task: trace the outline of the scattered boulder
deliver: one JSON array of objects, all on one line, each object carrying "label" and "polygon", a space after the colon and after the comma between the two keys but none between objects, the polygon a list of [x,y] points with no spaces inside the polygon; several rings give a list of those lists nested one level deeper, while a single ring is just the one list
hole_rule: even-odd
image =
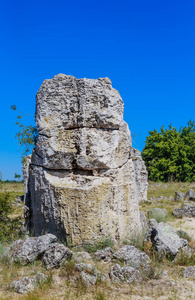
[{"label": "scattered boulder", "polygon": [[190,267],[186,267],[183,272],[184,277],[187,278],[191,278],[189,277],[195,278],[195,266],[188,266]]},{"label": "scattered boulder", "polygon": [[89,260],[91,259],[91,255],[87,252],[83,251],[81,252],[75,252],[73,255],[73,257],[76,262],[80,262],[84,260]]},{"label": "scattered boulder", "polygon": [[124,283],[124,282],[129,283],[129,284],[142,279],[142,275],[140,271],[135,268],[134,268],[130,266],[121,267],[119,264],[115,264],[115,265],[111,267],[109,275],[112,282],[117,284]]},{"label": "scattered boulder", "polygon": [[174,201],[174,197],[173,196],[169,196],[168,200],[170,201]]},{"label": "scattered boulder", "polygon": [[185,196],[183,192],[177,191],[175,191],[175,194],[174,201],[178,202],[183,201],[184,201],[184,196]]},{"label": "scattered boulder", "polygon": [[158,222],[163,221],[165,220],[168,214],[166,209],[163,209],[157,208],[156,207],[152,209],[147,211],[148,218],[150,219],[154,219]]},{"label": "scattered boulder", "polygon": [[195,193],[192,189],[188,189],[190,190],[186,193],[185,198],[186,200],[190,200],[195,201]]},{"label": "scattered boulder", "polygon": [[187,217],[195,217],[195,206],[190,206],[185,204],[183,207],[183,208],[178,209],[174,209],[173,213],[174,217],[178,218]]},{"label": "scattered boulder", "polygon": [[114,251],[113,250],[111,247],[108,247],[103,250],[99,250],[94,253],[94,256],[96,260],[101,260],[108,261],[112,260]]},{"label": "scattered boulder", "polygon": [[150,269],[149,262],[150,264],[150,259],[148,255],[145,253],[139,250],[135,247],[130,245],[126,245],[120,249],[116,252],[114,253],[113,258],[117,259],[121,261],[124,261],[127,265],[140,270],[146,270],[146,271]]},{"label": "scattered boulder", "polygon": [[76,271],[81,272],[80,275],[80,277],[84,284],[87,286],[95,285],[98,280],[105,281],[107,277],[98,270],[90,264],[87,264],[81,263],[76,265],[75,267]]},{"label": "scattered boulder", "polygon": [[36,275],[29,277],[24,277],[19,280],[13,281],[9,286],[9,288],[13,290],[18,293],[23,294],[25,294],[34,290],[37,286],[41,284],[41,285],[47,281],[47,276],[41,273],[37,273]]},{"label": "scattered boulder", "polygon": [[80,273],[80,277],[83,283],[88,287],[95,285],[97,281],[97,274],[89,273],[88,273],[84,271],[83,271]]},{"label": "scattered boulder", "polygon": [[42,236],[36,237],[32,237],[28,238],[25,240],[18,240],[14,242],[11,246],[8,251],[8,255],[11,256],[12,261],[18,262],[25,265],[25,264],[32,263],[37,259],[40,259],[51,244],[56,242],[57,241],[57,237],[51,234],[47,234]]},{"label": "scattered boulder", "polygon": [[91,264],[80,263],[75,265],[75,270],[80,272],[85,271],[89,273],[94,273],[95,269]]},{"label": "scattered boulder", "polygon": [[158,253],[159,257],[165,255],[170,258],[174,259],[180,249],[188,244],[187,240],[180,238],[170,225],[167,224],[162,222],[158,224],[155,219],[151,219],[149,222],[150,229],[147,233],[146,235],[146,239],[147,241],[151,241],[155,246],[155,248]]},{"label": "scattered boulder", "polygon": [[63,244],[55,243],[49,246],[47,250],[44,254],[42,261],[43,263],[46,267],[46,269],[51,269],[60,267],[63,263],[72,257],[73,253],[70,249],[66,247]]}]

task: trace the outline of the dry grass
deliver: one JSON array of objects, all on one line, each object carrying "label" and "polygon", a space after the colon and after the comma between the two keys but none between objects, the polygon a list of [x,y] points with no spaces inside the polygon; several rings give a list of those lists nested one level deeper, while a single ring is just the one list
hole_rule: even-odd
[{"label": "dry grass", "polygon": [[[42,267],[41,263],[37,262],[32,265],[22,266],[12,264],[8,258],[1,256],[5,249],[0,244],[0,254],[1,258],[0,265],[0,299],[5,300],[13,300],[17,299],[26,300],[59,300],[64,299],[75,300],[73,299],[82,300],[137,300],[141,299],[180,300],[195,299],[195,281],[192,279],[187,279],[180,276],[184,266],[167,260],[159,262],[150,244],[144,243],[142,238],[137,240],[135,237],[134,243],[140,244],[140,246],[152,259],[152,267],[153,273],[149,278],[146,276],[145,280],[139,283],[135,283],[130,285],[125,284],[119,285],[115,285],[110,282],[108,274],[112,263],[100,261],[95,262],[91,260],[85,262],[91,264],[107,276],[107,283],[99,282],[96,286],[87,288],[79,278],[79,273],[75,271],[75,262],[68,262],[63,268],[55,270],[49,271]],[[187,232],[192,239],[188,244],[195,249],[195,239],[192,232],[195,231],[195,224],[194,219],[190,218],[176,219],[171,215],[174,208],[179,208],[182,204],[177,202],[166,200],[159,201],[155,200],[151,204],[146,202],[141,204],[141,210],[145,212],[153,207],[166,208],[169,214],[167,222],[177,230],[181,229]],[[38,287],[34,292],[26,295],[20,295],[7,289],[8,285],[14,280],[21,278],[25,276],[30,276],[35,274],[41,272],[53,278],[53,282],[50,282],[42,287]],[[151,183],[150,181],[149,186],[148,198],[155,196],[156,198],[160,196],[174,196],[175,190],[181,191],[185,193],[190,188],[195,189],[195,183]],[[2,189],[11,192],[12,199],[23,194],[23,185],[19,183],[4,183]],[[15,214],[21,215],[22,211],[21,207],[15,209]],[[114,245],[115,249],[123,245]],[[92,248],[92,253],[95,251]]]}]

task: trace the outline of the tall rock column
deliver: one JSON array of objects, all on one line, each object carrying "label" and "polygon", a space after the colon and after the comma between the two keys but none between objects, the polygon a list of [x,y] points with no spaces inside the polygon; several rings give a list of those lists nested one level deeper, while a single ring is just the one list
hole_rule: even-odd
[{"label": "tall rock column", "polygon": [[[60,74],[51,79],[45,80],[38,91],[36,98],[36,123],[39,133],[39,137],[31,159],[27,181],[25,185],[28,192],[26,199],[26,204],[29,208],[29,217],[27,221],[27,226],[32,233],[37,236],[49,232],[54,234],[63,239],[69,239],[75,244],[94,239],[109,237],[113,239],[123,239],[130,236],[141,228],[138,203],[141,197],[145,198],[147,194],[147,179],[145,166],[138,152],[133,151],[128,125],[123,121],[123,102],[117,90],[113,89],[109,78],[89,79],[78,79],[74,77]],[[141,167],[136,161],[141,162]]]}]

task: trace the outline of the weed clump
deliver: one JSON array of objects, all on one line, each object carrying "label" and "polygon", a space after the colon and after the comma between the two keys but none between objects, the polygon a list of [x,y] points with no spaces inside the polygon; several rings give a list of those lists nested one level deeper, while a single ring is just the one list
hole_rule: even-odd
[{"label": "weed clump", "polygon": [[107,247],[113,247],[114,244],[112,240],[110,239],[112,238],[105,238],[107,239],[100,240],[93,243],[90,243],[82,244],[82,248],[87,252],[90,253],[94,253],[98,250],[102,250],[106,248]]},{"label": "weed clump", "polygon": [[178,230],[177,233],[177,235],[181,238],[186,239],[189,243],[191,240],[191,238],[188,233],[182,230]]}]

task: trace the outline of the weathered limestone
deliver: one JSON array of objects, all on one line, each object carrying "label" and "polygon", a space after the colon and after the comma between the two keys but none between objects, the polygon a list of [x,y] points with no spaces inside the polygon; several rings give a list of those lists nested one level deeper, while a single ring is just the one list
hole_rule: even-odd
[{"label": "weathered limestone", "polygon": [[25,203],[29,210],[29,216],[26,222],[27,229],[37,236],[49,232],[54,234],[63,239],[69,239],[74,243],[80,243],[88,240],[101,238],[109,236],[113,239],[122,239],[141,229],[138,201],[147,200],[147,174],[145,166],[138,151],[132,148],[131,137],[128,126],[123,120],[123,102],[118,92],[112,86],[109,78],[101,78],[96,80],[88,79],[76,79],[75,77],[59,74],[52,79],[44,81],[37,94],[36,101],[36,124],[39,131],[39,138],[32,156],[30,167],[26,166],[25,170],[29,170],[29,176],[25,178],[26,194]]}]

